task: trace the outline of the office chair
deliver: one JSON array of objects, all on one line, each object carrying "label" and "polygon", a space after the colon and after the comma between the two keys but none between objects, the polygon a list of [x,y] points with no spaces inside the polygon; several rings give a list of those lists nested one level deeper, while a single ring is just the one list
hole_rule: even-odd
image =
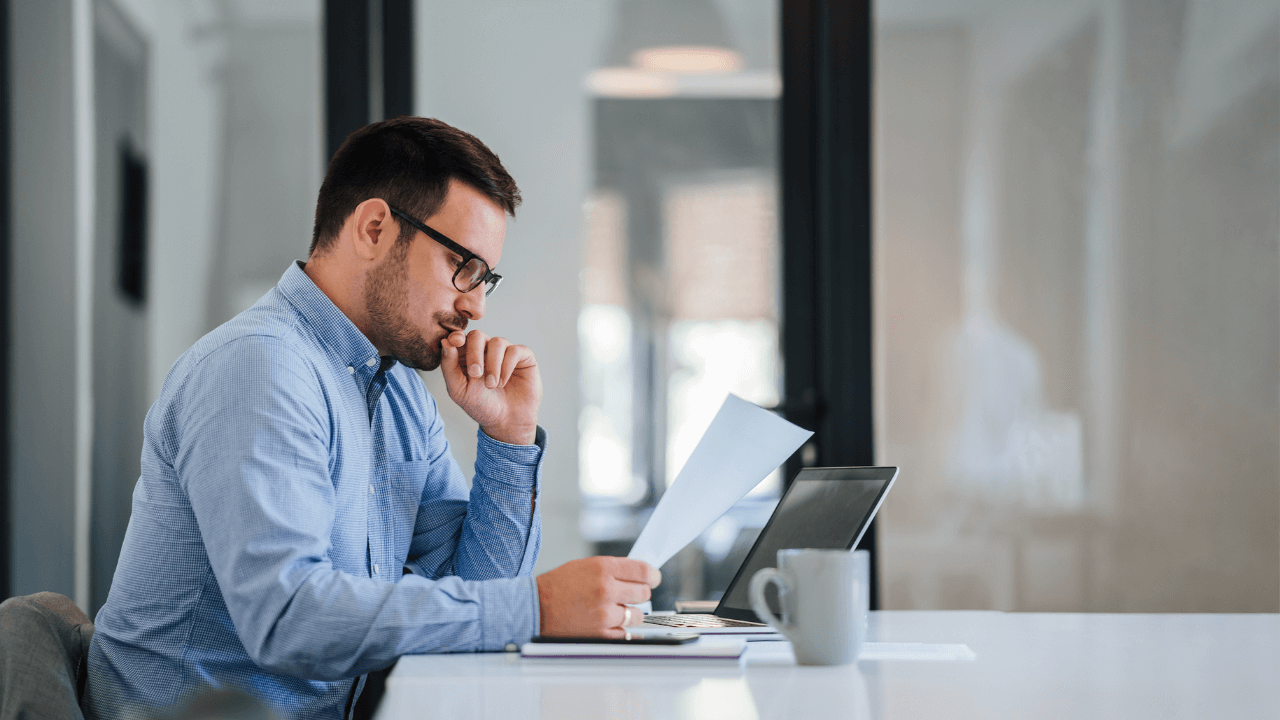
[{"label": "office chair", "polygon": [[19,720],[28,718],[84,720],[79,701],[85,684],[87,653],[94,630],[92,622],[69,598],[53,592],[42,592],[31,595],[11,598],[0,604],[0,720]]}]

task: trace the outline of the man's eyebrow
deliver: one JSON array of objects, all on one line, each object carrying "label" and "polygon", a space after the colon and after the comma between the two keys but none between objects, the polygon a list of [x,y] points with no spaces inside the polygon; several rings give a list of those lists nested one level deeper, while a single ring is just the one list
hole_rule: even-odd
[{"label": "man's eyebrow", "polygon": [[471,253],[474,257],[479,259],[492,271],[494,267],[493,265],[489,263],[487,259],[476,253],[468,248],[467,251]]}]

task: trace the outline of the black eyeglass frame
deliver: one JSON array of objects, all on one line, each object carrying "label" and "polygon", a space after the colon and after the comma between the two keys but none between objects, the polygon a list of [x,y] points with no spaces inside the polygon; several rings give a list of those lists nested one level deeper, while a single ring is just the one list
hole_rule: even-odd
[{"label": "black eyeglass frame", "polygon": [[[432,228],[393,206],[389,206],[392,214],[400,218],[435,241],[462,257],[462,262],[455,271],[452,280],[454,287],[461,292],[468,293],[483,284],[487,285],[485,296],[491,295],[501,282],[502,276],[492,272],[486,260]],[[458,277],[462,271],[473,258],[484,265],[484,274],[468,288],[464,289],[458,285]]]}]

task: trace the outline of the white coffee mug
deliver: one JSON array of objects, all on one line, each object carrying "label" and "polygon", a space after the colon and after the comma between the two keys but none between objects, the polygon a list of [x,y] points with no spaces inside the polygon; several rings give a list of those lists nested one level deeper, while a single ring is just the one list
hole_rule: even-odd
[{"label": "white coffee mug", "polygon": [[[865,600],[867,589],[862,579],[865,575],[866,556],[843,550],[815,549],[784,549],[777,552],[778,568],[763,568],[752,577],[749,590],[753,609],[762,620],[775,628],[791,641],[797,662],[806,665],[837,665],[856,661],[866,626]],[[773,614],[765,598],[765,587],[771,582],[777,585],[783,617],[779,618]]]}]

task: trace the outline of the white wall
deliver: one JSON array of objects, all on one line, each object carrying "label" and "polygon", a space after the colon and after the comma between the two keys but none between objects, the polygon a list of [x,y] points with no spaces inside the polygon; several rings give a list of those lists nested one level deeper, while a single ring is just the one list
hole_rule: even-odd
[{"label": "white wall", "polygon": [[[76,371],[78,353],[90,358],[91,331],[78,339],[77,316],[91,307],[77,309],[77,290],[92,292],[77,274],[78,266],[93,263],[93,206],[77,202],[74,53],[93,50],[73,43],[73,7],[92,20],[95,2],[56,1],[12,4],[13,152],[13,256],[11,376],[13,593],[54,590],[87,601],[87,567],[82,568],[77,586],[75,537],[81,532],[80,562],[87,564],[88,502],[93,490],[82,480],[82,518],[76,519],[76,482],[80,438],[91,436],[92,426],[76,419],[93,411],[85,374]],[[215,6],[154,0],[119,0],[118,6],[151,46],[149,137],[141,141],[150,162],[150,215],[146,363],[149,404],[173,360],[206,330],[208,273],[218,192],[218,148],[222,132],[217,66],[223,50],[217,33],[208,32],[216,19]],[[86,368],[91,382],[111,383],[111,368]],[[77,217],[88,213],[86,241],[77,249]],[[96,172],[89,146],[80,173]],[[98,265],[115,261],[113,257],[99,257]]]},{"label": "white wall", "polygon": [[[120,0],[120,5],[149,39],[152,55],[150,128],[152,166],[150,260],[148,280],[150,345],[149,373],[152,398],[157,396],[165,376],[177,357],[220,321],[225,310],[213,308],[213,299],[226,297],[223,285],[239,283],[216,272],[215,258],[225,224],[226,152],[239,136],[227,125],[229,41],[228,23],[243,19],[243,3],[169,2],[165,0]],[[286,19],[301,14],[315,26],[315,3],[294,3],[279,6]],[[305,254],[308,237],[286,238],[281,232],[268,239],[282,244],[290,240],[298,258]],[[296,170],[298,174],[317,173],[318,149],[314,161]],[[251,178],[239,178],[241,183],[261,189],[270,183],[253,183]],[[318,88],[305,77],[304,86],[318,96]],[[278,278],[284,267],[272,268]]]},{"label": "white wall", "polygon": [[11,3],[12,121],[12,231],[10,384],[12,573],[11,592],[18,596],[44,590],[76,595],[74,572],[76,392],[76,170],[72,22],[72,0]]},{"label": "white wall", "polygon": [[211,264],[221,176],[219,162],[223,144],[224,92],[217,73],[225,54],[225,39],[210,29],[217,16],[199,13],[200,3],[169,3],[163,0],[120,0],[136,23],[147,32],[152,58],[150,98],[151,158],[151,252],[148,280],[150,346],[149,373],[152,398],[156,397],[165,376],[175,359],[206,332]]},{"label": "white wall", "polygon": [[[173,361],[202,335],[235,312],[244,286],[272,285],[290,259],[305,257],[310,235],[310,218],[320,174],[319,0],[276,3],[266,8],[253,1],[224,3],[117,0],[118,7],[144,37],[150,49],[148,136],[142,143],[150,160],[146,367],[147,405],[154,399]],[[12,444],[12,591],[19,595],[48,589],[72,596],[87,607],[89,502],[88,449],[92,430],[92,383],[112,383],[112,367],[88,367],[92,334],[85,268],[115,261],[113,257],[93,257],[93,205],[77,201],[77,173],[88,176],[88,193],[93,194],[93,143],[76,145],[76,111],[89,103],[77,102],[75,53],[92,53],[92,45],[73,42],[74,10],[91,23],[96,0],[12,3],[13,155],[11,410]],[[254,132],[265,129],[302,138],[301,149],[288,159],[262,158],[266,168],[237,166],[241,176],[229,177],[227,147],[251,157]],[[289,112],[254,118],[252,92],[241,92],[240,125],[227,123],[228,86],[246,91],[264,67],[294,95],[265,92]],[[260,206],[284,205],[282,230],[252,235],[227,219],[246,215],[226,191],[231,183]],[[236,65],[228,60],[228,45],[255,39],[262,41]],[[293,203],[277,202],[280,187],[298,187]],[[291,31],[294,46],[270,40],[282,26]],[[92,84],[91,57],[83,65]]]}]

